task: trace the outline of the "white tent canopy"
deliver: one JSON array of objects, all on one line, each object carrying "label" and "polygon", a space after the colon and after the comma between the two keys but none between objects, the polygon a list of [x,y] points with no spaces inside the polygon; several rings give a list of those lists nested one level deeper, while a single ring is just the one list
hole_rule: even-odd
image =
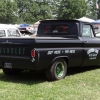
[{"label": "white tent canopy", "polygon": [[90,22],[91,23],[95,21],[95,20],[85,17],[83,17],[76,20],[87,22]]}]

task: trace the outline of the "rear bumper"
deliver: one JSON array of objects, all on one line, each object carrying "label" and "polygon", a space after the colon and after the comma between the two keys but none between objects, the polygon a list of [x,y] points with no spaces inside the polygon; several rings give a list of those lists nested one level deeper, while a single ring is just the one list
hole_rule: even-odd
[{"label": "rear bumper", "polygon": [[30,60],[28,59],[16,60],[12,59],[14,60],[8,59],[0,59],[0,67],[1,69],[5,68],[4,65],[6,63],[10,63],[11,64],[11,68],[14,69],[19,69],[32,70],[37,70],[36,64],[35,61],[33,63],[30,58]]}]

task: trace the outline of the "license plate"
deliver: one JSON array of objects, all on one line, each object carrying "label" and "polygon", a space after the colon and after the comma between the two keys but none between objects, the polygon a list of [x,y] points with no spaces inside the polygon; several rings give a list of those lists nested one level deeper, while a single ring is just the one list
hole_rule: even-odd
[{"label": "license plate", "polygon": [[12,68],[12,63],[4,63],[4,68]]}]

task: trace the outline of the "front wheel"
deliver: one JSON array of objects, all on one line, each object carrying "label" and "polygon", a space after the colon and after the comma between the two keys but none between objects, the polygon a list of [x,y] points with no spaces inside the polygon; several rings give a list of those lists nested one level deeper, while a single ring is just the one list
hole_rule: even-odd
[{"label": "front wheel", "polygon": [[53,81],[63,79],[66,75],[67,69],[67,65],[64,59],[59,59],[55,60],[51,66],[45,70],[46,76],[48,80]]}]

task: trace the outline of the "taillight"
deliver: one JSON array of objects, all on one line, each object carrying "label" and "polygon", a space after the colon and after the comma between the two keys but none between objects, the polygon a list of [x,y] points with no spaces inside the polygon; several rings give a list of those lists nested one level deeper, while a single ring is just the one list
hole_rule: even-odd
[{"label": "taillight", "polygon": [[35,57],[35,50],[32,50],[31,53],[31,57]]}]

